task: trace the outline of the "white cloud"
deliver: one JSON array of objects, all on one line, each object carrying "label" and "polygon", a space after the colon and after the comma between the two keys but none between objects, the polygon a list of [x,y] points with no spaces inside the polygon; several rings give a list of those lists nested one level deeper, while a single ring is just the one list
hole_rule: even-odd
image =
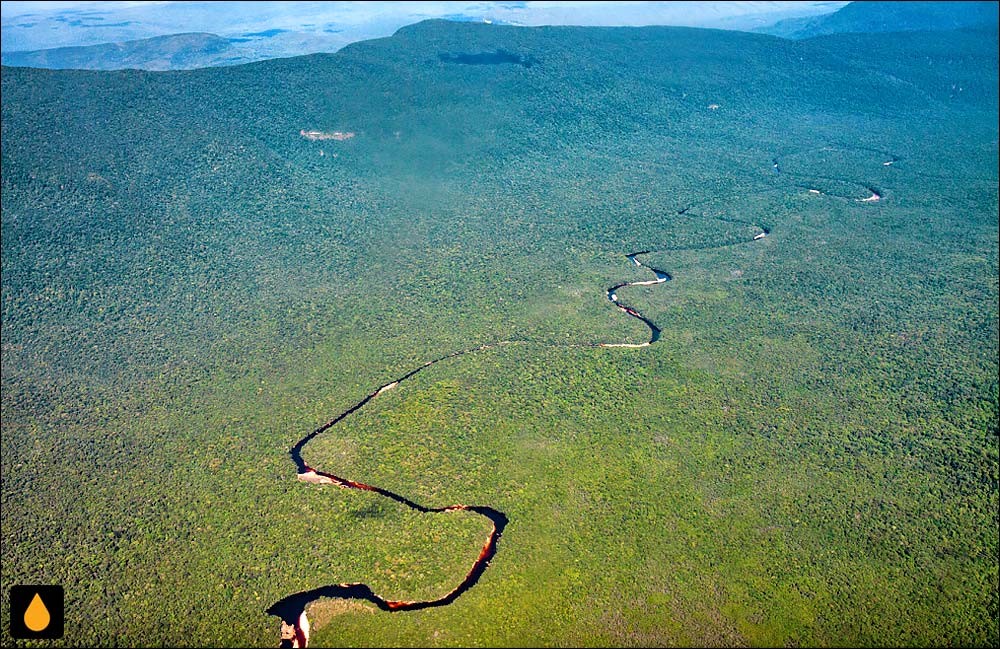
[{"label": "white cloud", "polygon": [[98,10],[120,8],[145,5],[168,4],[173,0],[127,1],[117,2],[88,0],[78,1],[56,1],[4,0],[0,3],[0,11],[4,18],[11,18],[28,14],[37,14],[54,13],[71,9]]}]

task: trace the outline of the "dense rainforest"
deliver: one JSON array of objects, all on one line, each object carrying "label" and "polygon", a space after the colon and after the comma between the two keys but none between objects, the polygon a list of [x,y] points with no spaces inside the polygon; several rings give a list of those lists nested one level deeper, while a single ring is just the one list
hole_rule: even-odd
[{"label": "dense rainforest", "polygon": [[[461,582],[491,529],[489,521],[461,514],[427,515],[374,493],[301,482],[287,452],[299,440],[385,383],[450,352],[515,340],[435,363],[314,438],[302,451],[307,464],[392,491],[431,508],[461,503],[494,507],[510,520],[477,584],[445,607],[387,613],[362,600],[322,598],[310,604],[311,645],[998,645],[998,46],[996,30],[832,35],[797,41],[747,33],[679,28],[528,28],[430,21],[334,53],[180,72],[2,70],[2,502],[2,584],[63,584],[67,593],[64,645],[274,646],[279,628],[268,607],[290,594],[344,582],[363,582],[388,600],[433,600]],[[669,283],[621,288],[617,295],[662,330],[657,344],[630,349],[592,345],[649,341],[650,329],[609,302],[608,287],[654,278],[624,255],[641,251],[643,263],[671,274]],[[10,646],[9,602],[2,598],[0,642]]]}]

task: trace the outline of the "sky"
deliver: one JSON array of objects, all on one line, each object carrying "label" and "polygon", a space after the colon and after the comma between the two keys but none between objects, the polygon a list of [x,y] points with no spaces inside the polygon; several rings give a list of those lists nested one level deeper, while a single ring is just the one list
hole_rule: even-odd
[{"label": "sky", "polygon": [[[136,1],[95,1],[91,0],[73,1],[9,1],[3,0],[0,4],[4,17],[14,17],[26,14],[54,12],[69,9],[112,10],[119,8],[172,4],[179,4],[170,0]],[[603,10],[608,11],[607,5],[655,5],[664,3],[650,2],[601,2],[568,0],[560,1],[508,2],[395,2],[391,4],[400,5],[422,6],[432,12],[436,6],[441,13],[451,13],[455,6],[515,4],[537,9],[570,8],[582,8],[588,5],[604,5]],[[798,1],[800,2],[704,2],[692,3],[686,2],[674,3],[683,5],[694,4],[721,7],[720,12],[726,15],[737,15],[741,13],[767,13],[794,10],[796,6],[825,4],[821,2]],[[386,4],[379,2],[336,2],[328,4],[365,6]]]},{"label": "sky", "polygon": [[170,0],[157,0],[146,2],[101,2],[79,1],[6,1],[0,2],[0,6],[4,15],[18,16],[27,13],[31,13],[64,10],[65,9],[86,8],[117,5],[122,6],[135,6],[161,4],[165,4]]}]

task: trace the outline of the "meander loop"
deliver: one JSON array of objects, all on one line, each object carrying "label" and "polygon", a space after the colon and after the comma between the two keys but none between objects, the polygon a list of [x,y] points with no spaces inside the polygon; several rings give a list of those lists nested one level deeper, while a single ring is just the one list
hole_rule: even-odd
[{"label": "meander loop", "polygon": [[[395,380],[382,385],[355,404],[298,441],[289,453],[298,470],[298,480],[318,485],[333,485],[343,488],[373,492],[421,513],[443,513],[466,512],[482,516],[491,522],[491,529],[478,556],[463,580],[453,589],[439,598],[421,601],[386,600],[364,583],[341,583],[296,593],[280,600],[266,610],[281,619],[281,647],[305,649],[309,641],[309,624],[305,607],[321,598],[351,599],[367,601],[386,612],[411,611],[448,605],[476,584],[497,552],[497,545],[509,521],[504,513],[492,507],[460,504],[437,508],[427,507],[387,489],[355,481],[310,467],[302,458],[302,450],[312,439],[330,429],[348,416],[362,408],[375,398],[424,370],[442,361],[507,345],[531,342],[507,340],[453,352],[427,362]],[[651,280],[619,283],[606,290],[607,299],[618,309],[644,323],[650,329],[650,340],[642,343],[596,343],[567,346],[601,348],[639,348],[651,346],[660,339],[661,329],[636,309],[621,303],[617,293],[620,289],[633,286],[649,286],[670,282],[671,274],[638,261],[640,256],[672,249],[643,250],[625,256],[638,267],[649,269],[655,277]],[[705,247],[701,249],[714,249],[763,240],[771,233],[770,228],[750,221],[720,217],[712,217],[720,220],[747,225],[758,231],[750,238],[733,243]],[[855,201],[870,203],[882,199],[880,192],[870,186],[855,183],[871,192],[872,196]],[[772,158],[772,169],[777,174],[786,175],[778,157]],[[892,158],[882,165],[888,167],[901,159],[894,155],[886,154]],[[677,210],[679,215],[688,214],[694,205]]]}]

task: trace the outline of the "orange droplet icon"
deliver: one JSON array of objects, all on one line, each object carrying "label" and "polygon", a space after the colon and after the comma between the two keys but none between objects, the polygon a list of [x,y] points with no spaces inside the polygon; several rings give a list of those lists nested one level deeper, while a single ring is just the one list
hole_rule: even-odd
[{"label": "orange droplet icon", "polygon": [[41,632],[49,625],[51,618],[50,614],[44,603],[37,592],[24,613],[24,622],[27,628],[34,632]]}]

